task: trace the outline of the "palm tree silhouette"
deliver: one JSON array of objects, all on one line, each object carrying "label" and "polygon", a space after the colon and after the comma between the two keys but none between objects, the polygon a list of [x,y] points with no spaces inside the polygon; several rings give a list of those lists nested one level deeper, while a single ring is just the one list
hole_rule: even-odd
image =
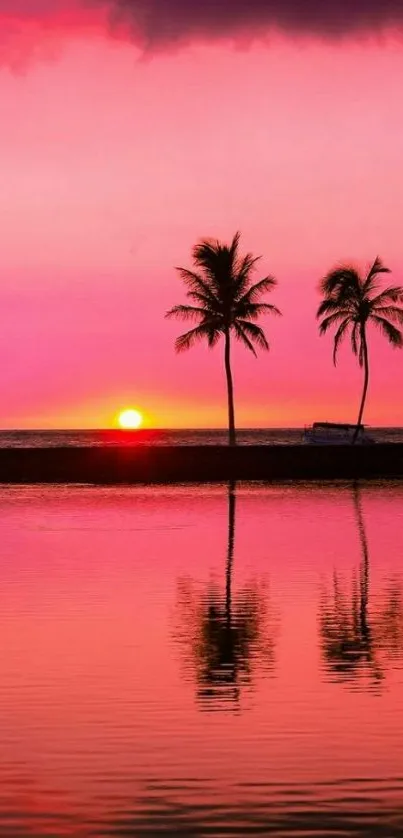
[{"label": "palm tree silhouette", "polygon": [[403,344],[403,334],[396,324],[403,324],[403,310],[399,304],[403,302],[403,287],[389,287],[380,291],[379,278],[381,274],[390,272],[377,257],[365,277],[361,277],[355,268],[350,266],[342,266],[329,272],[321,282],[320,287],[324,297],[317,311],[317,318],[323,318],[320,324],[320,335],[325,334],[331,326],[336,328],[334,343],[333,360],[336,365],[339,346],[343,339],[350,332],[351,343],[353,352],[358,358],[359,365],[364,369],[363,389],[356,428],[352,442],[356,441],[362,421],[369,382],[369,363],[367,333],[367,327],[370,322],[377,327],[393,347],[401,348]]},{"label": "palm tree silhouette", "polygon": [[239,700],[241,687],[250,683],[253,664],[259,662],[266,669],[272,669],[274,653],[274,623],[270,622],[267,607],[267,591],[264,585],[250,584],[233,598],[233,572],[235,537],[236,499],[236,484],[231,482],[228,487],[228,538],[225,580],[225,594],[223,598],[218,585],[210,585],[206,596],[200,600],[194,594],[192,587],[186,582],[181,584],[180,593],[181,622],[184,628],[177,636],[186,649],[190,649],[191,668],[195,670],[197,683],[197,698],[204,706],[217,711]]},{"label": "palm tree silhouette", "polygon": [[369,612],[370,567],[369,550],[362,508],[362,501],[359,487],[356,482],[353,487],[353,499],[356,519],[360,542],[361,560],[358,576],[354,577],[350,597],[344,590],[336,573],[333,579],[333,600],[325,596],[322,601],[320,615],[320,629],[322,648],[326,664],[331,672],[344,680],[354,679],[366,669],[372,677],[378,683],[384,676],[380,660],[380,655],[391,657],[401,656],[403,648],[403,606],[400,586],[395,579],[390,583],[383,598],[371,616]]},{"label": "palm tree silhouette", "polygon": [[224,356],[227,385],[229,428],[229,444],[234,445],[236,441],[233,383],[231,364],[231,335],[241,342],[256,356],[255,346],[268,351],[269,345],[264,332],[255,322],[260,315],[267,313],[280,315],[278,308],[260,300],[264,293],[272,290],[276,284],[276,280],[269,275],[252,285],[252,274],[260,257],[254,257],[249,253],[242,257],[239,253],[240,232],[236,234],[229,246],[213,240],[202,240],[193,248],[193,259],[196,270],[192,271],[182,268],[177,269],[187,288],[186,295],[192,304],[178,305],[167,312],[166,317],[174,317],[199,323],[194,328],[177,338],[175,345],[177,353],[189,349],[200,339],[207,339],[209,347],[214,347],[223,334],[225,349]]}]

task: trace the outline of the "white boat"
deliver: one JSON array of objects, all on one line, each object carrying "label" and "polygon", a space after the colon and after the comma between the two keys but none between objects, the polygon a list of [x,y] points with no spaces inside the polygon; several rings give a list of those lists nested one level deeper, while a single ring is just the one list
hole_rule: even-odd
[{"label": "white boat", "polygon": [[[310,427],[304,429],[304,441],[309,444],[322,445],[344,445],[352,443],[357,426],[353,424],[324,422],[316,422]],[[374,444],[375,440],[366,432],[362,424],[359,428],[355,444]]]}]

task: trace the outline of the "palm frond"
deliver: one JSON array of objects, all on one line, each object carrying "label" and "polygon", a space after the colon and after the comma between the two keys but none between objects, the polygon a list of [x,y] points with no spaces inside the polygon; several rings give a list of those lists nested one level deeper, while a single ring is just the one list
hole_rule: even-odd
[{"label": "palm frond", "polygon": [[205,318],[206,314],[206,310],[204,308],[186,305],[176,305],[165,314],[166,319],[174,318],[186,320],[196,319],[201,318],[199,319]]},{"label": "palm frond", "polygon": [[249,279],[252,272],[254,271],[257,264],[261,260],[261,256],[254,257],[252,253],[247,253],[241,260],[237,268],[238,278],[244,278]]},{"label": "palm frond", "polygon": [[393,303],[403,302],[403,287],[397,286],[393,287],[389,287],[385,289],[379,294],[371,300],[372,305],[375,306]]},{"label": "palm frond", "polygon": [[337,297],[341,299],[347,299],[352,295],[358,293],[361,287],[361,282],[360,277],[356,269],[351,266],[341,266],[330,271],[320,282],[320,289],[323,294],[328,297]]},{"label": "palm frond", "polygon": [[218,316],[221,311],[222,306],[219,300],[212,296],[208,296],[198,291],[187,291],[186,294],[187,298],[194,301],[204,308],[206,312],[213,313]]},{"label": "palm frond", "polygon": [[273,276],[268,275],[252,285],[238,300],[238,304],[244,304],[255,303],[264,293],[272,291],[277,286],[277,281]]},{"label": "palm frond", "polygon": [[256,358],[257,356],[256,350],[253,345],[238,322],[234,322],[234,327],[236,339],[245,344],[248,349],[253,353]]},{"label": "palm frond", "polygon": [[234,236],[230,246],[228,250],[230,254],[233,264],[237,264],[236,263],[238,256],[239,244],[241,235],[240,231],[237,231]]},{"label": "palm frond", "polygon": [[326,314],[337,312],[340,310],[340,305],[338,301],[331,298],[325,297],[321,302],[317,310],[316,315],[317,319]]},{"label": "palm frond", "polygon": [[207,336],[207,340],[209,348],[213,348],[218,342],[222,334],[222,330],[219,328],[210,328],[210,329]]},{"label": "palm frond", "polygon": [[206,266],[210,267],[211,261],[214,261],[221,246],[218,240],[208,239],[202,239],[193,247],[192,254],[194,263],[200,267],[205,268]]},{"label": "palm frond", "polygon": [[220,286],[220,279],[229,274],[233,277],[234,269],[234,259],[231,250],[228,246],[221,244],[217,239],[216,241],[205,239],[196,244],[193,250],[193,258],[196,265],[201,269],[215,289]]},{"label": "palm frond", "polygon": [[339,326],[335,335],[334,339],[333,362],[336,367],[337,360],[337,356],[340,345],[345,336],[348,329],[351,325],[351,321],[349,318],[345,318]]},{"label": "palm frond", "polygon": [[376,256],[376,258],[370,269],[364,282],[362,287],[363,289],[363,294],[367,295],[377,289],[377,279],[379,274],[386,273],[390,273],[390,269],[384,266],[380,258]]},{"label": "palm frond", "polygon": [[319,306],[316,314],[316,318],[318,319],[325,314],[336,314],[344,316],[349,316],[354,310],[354,306],[344,301],[340,303],[338,300],[330,298],[325,298]]},{"label": "palm frond", "polygon": [[206,322],[200,324],[177,338],[175,342],[175,349],[177,353],[188,350],[196,343],[206,337],[210,347],[214,346],[219,339],[220,333],[214,326]]},{"label": "palm frond", "polygon": [[205,294],[214,294],[215,289],[209,277],[201,274],[196,271],[190,271],[186,268],[176,268],[181,278],[187,287],[192,291],[194,290],[203,292]]},{"label": "palm frond", "polygon": [[211,291],[209,287],[205,288],[206,283],[202,275],[194,271],[178,266],[174,269],[177,271],[187,287],[193,288],[194,287],[199,288],[203,288],[207,291]]},{"label": "palm frond", "polygon": [[254,257],[251,253],[247,253],[236,266],[236,276],[234,296],[236,299],[243,295],[248,289],[251,283],[251,276],[255,269],[258,262],[260,261],[261,257]]},{"label": "palm frond", "polygon": [[351,338],[351,342],[354,355],[359,356],[360,352],[359,343],[359,334],[358,336],[359,328],[359,323],[355,321],[352,331]]},{"label": "palm frond", "polygon": [[396,348],[403,348],[403,335],[400,329],[399,329],[391,323],[385,318],[376,315],[372,315],[371,321],[375,323],[383,334],[388,340],[391,345]]},{"label": "palm frond", "polygon": [[319,331],[321,335],[325,334],[331,327],[339,324],[341,320],[348,318],[352,321],[349,313],[344,310],[340,310],[324,318],[319,325]]},{"label": "palm frond", "polygon": [[205,295],[213,300],[215,299],[214,288],[207,278],[203,277],[198,273],[178,266],[176,269],[187,287],[191,292],[197,291]]},{"label": "palm frond", "polygon": [[245,333],[248,338],[262,349],[269,350],[269,345],[264,332],[262,328],[251,322],[241,319],[237,319],[237,323]]},{"label": "palm frond", "polygon": [[269,314],[273,314],[277,316],[282,316],[280,310],[274,305],[266,303],[249,303],[244,305],[241,303],[236,303],[235,316],[236,318],[240,317],[245,319],[252,320],[258,319],[259,315]]},{"label": "palm frond", "polygon": [[403,309],[397,306],[389,305],[377,305],[372,307],[372,310],[370,316],[371,318],[374,314],[380,316],[385,317],[390,320],[403,324]]},{"label": "palm frond", "polygon": [[364,349],[365,329],[365,325],[359,324],[359,333],[360,331],[359,337],[358,356],[359,366],[363,368],[364,362]]}]

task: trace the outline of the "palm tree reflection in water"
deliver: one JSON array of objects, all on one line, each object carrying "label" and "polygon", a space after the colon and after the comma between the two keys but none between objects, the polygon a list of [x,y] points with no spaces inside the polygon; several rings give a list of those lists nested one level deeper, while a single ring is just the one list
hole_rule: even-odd
[{"label": "palm tree reflection in water", "polygon": [[403,611],[401,587],[399,580],[391,580],[375,608],[369,610],[370,567],[369,550],[363,514],[360,490],[358,484],[353,485],[353,498],[361,551],[361,561],[358,578],[353,579],[351,597],[343,589],[343,585],[335,572],[333,583],[333,597],[323,595],[320,611],[320,631],[323,656],[328,671],[340,681],[353,681],[365,674],[369,675],[372,682],[379,683],[384,678],[386,662],[402,656],[403,648]]},{"label": "palm tree reflection in water", "polygon": [[233,576],[236,506],[236,483],[230,483],[228,489],[228,542],[226,568],[225,597],[221,593],[219,584],[210,584],[205,597],[198,595],[194,584],[189,580],[181,580],[179,587],[180,628],[176,637],[186,650],[185,659],[187,667],[195,674],[197,682],[197,697],[205,709],[216,710],[225,709],[237,703],[240,697],[241,688],[251,683],[252,670],[255,666],[271,672],[273,665],[275,622],[268,608],[268,589],[266,583],[254,581],[233,596]]}]

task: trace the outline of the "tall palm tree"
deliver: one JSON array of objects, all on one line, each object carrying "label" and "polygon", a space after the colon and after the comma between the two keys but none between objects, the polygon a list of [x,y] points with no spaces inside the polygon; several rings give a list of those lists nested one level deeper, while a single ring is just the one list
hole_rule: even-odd
[{"label": "tall palm tree", "polygon": [[335,327],[333,361],[336,366],[338,349],[344,337],[350,334],[353,353],[358,357],[359,364],[364,370],[363,388],[356,429],[352,441],[356,441],[362,421],[369,383],[369,363],[367,333],[367,326],[371,324],[375,325],[392,346],[400,348],[403,346],[403,335],[399,326],[403,324],[403,287],[390,287],[380,290],[380,275],[391,271],[377,257],[367,274],[362,277],[355,268],[347,265],[331,270],[321,282],[320,287],[324,297],[317,311],[317,318],[322,318],[319,329],[321,335],[326,333],[329,328]]},{"label": "tall palm tree", "polygon": [[219,241],[201,240],[193,249],[194,271],[182,268],[177,269],[186,286],[186,295],[192,304],[174,306],[165,316],[198,322],[196,326],[176,339],[175,347],[177,352],[189,349],[199,340],[206,339],[210,348],[214,347],[223,335],[225,350],[224,356],[228,398],[229,444],[234,445],[236,441],[233,383],[231,365],[231,335],[240,341],[256,356],[255,346],[265,350],[270,348],[264,332],[255,322],[263,313],[281,314],[277,307],[261,301],[262,295],[275,287],[276,280],[268,275],[256,283],[252,284],[252,274],[260,257],[256,258],[249,253],[242,257],[239,253],[240,233],[236,233],[230,245],[223,244]]}]

